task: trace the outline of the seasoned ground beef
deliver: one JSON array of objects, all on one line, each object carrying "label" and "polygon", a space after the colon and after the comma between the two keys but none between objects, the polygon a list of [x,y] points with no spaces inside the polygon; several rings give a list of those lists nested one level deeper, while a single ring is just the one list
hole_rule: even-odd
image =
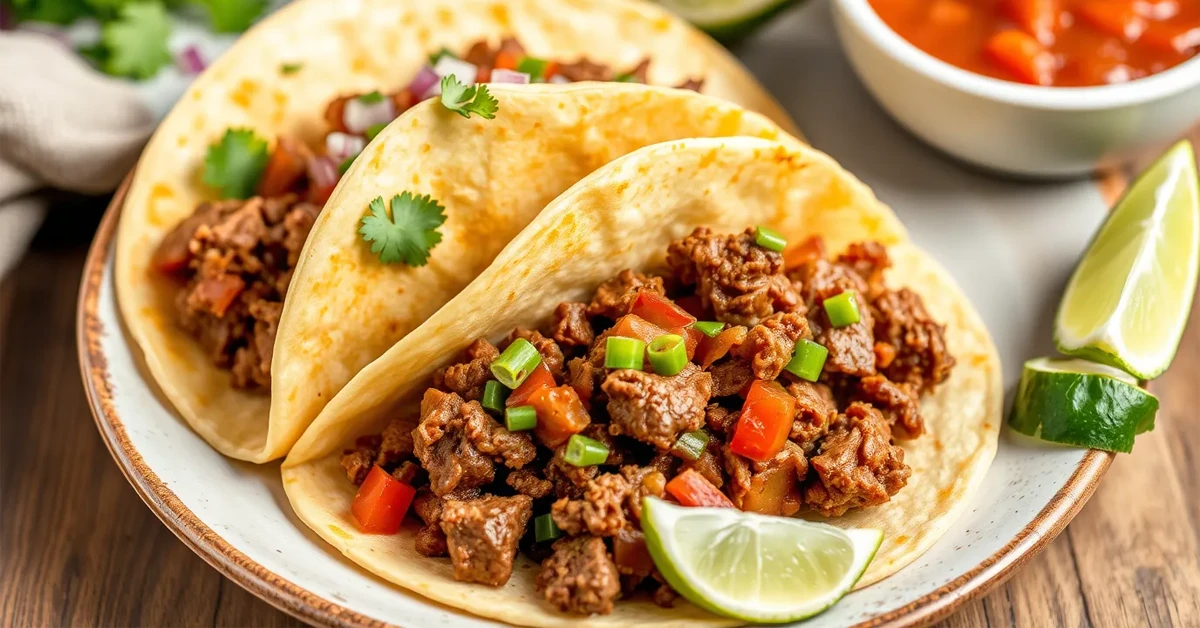
[{"label": "seasoned ground beef", "polygon": [[446,392],[452,392],[469,401],[482,399],[486,382],[492,378],[489,366],[499,355],[499,350],[485,339],[477,339],[464,351],[461,362],[438,370],[434,376],[433,387]]},{"label": "seasoned ground beef", "polygon": [[871,241],[851,243],[844,252],[838,256],[837,262],[851,269],[866,282],[866,294],[873,299],[885,289],[884,282],[884,271],[891,265],[885,247],[878,242]]},{"label": "seasoned ground beef", "polygon": [[564,444],[555,449],[552,457],[545,469],[545,477],[554,485],[554,494],[559,498],[571,497],[578,498],[583,492],[587,482],[596,477],[599,471],[596,465],[578,467],[565,462],[566,445]]},{"label": "seasoned ground beef", "polygon": [[495,475],[494,461],[519,469],[536,457],[536,450],[528,433],[512,433],[504,429],[475,402],[465,402],[456,394],[429,389],[422,400],[420,424],[413,433],[415,454],[429,474],[431,486],[435,494],[443,496],[458,488],[472,488],[491,483]]},{"label": "seasoned ground beef", "polygon": [[568,372],[566,378],[567,384],[573,388],[586,406],[597,404],[602,405],[594,396],[599,389],[596,383],[597,376],[605,371],[602,369],[597,369],[587,358],[579,357],[570,360],[567,364]]},{"label": "seasoned ground beef", "polygon": [[798,340],[811,337],[807,318],[802,314],[782,312],[771,315],[750,329],[744,342],[733,350],[733,354],[751,363],[754,378],[765,380],[774,380],[782,373],[784,368],[791,360]]},{"label": "seasoned ground beef", "polygon": [[800,380],[789,384],[786,388],[789,393],[797,399],[797,410],[789,438],[806,451],[811,451],[822,437],[828,432],[831,425],[837,418],[838,410],[832,391],[827,385]]},{"label": "seasoned ground beef", "polygon": [[553,491],[554,487],[553,483],[539,475],[537,471],[529,468],[515,470],[508,474],[505,482],[519,493],[537,499],[550,495]]},{"label": "seasoned ground beef", "polygon": [[583,615],[612,613],[614,603],[620,595],[619,574],[602,539],[587,535],[560,539],[554,543],[554,554],[543,562],[536,579],[536,588],[550,604],[563,612]]},{"label": "seasoned ground beef", "polygon": [[610,431],[613,435],[624,434],[664,450],[670,449],[681,433],[698,429],[704,422],[705,408],[711,395],[712,377],[690,363],[679,374],[669,377],[627,369],[612,371],[602,387],[609,398],[607,409],[612,420]]},{"label": "seasoned ground beef", "polygon": [[[706,409],[706,424],[710,430],[719,435],[732,435],[732,431],[735,426],[740,414],[738,411],[731,410],[717,404],[710,404]],[[714,386],[714,396],[716,387]]]},{"label": "seasoned ground beef", "polygon": [[641,289],[660,295],[665,294],[663,281],[661,277],[645,275],[628,270],[623,270],[617,276],[602,283],[596,290],[593,298],[587,308],[587,315],[595,317],[602,317],[614,320],[629,313],[634,299]]},{"label": "seasoned ground beef", "polygon": [[802,504],[802,497],[799,490],[799,482],[804,480],[808,470],[808,463],[800,447],[792,442],[787,442],[782,450],[773,459],[763,462],[752,461],[734,453],[726,446],[724,452],[724,463],[730,477],[730,482],[726,492],[737,508],[766,514],[789,516],[798,512]]},{"label": "seasoned ground beef", "polygon": [[587,317],[587,304],[575,302],[565,302],[559,304],[554,313],[551,325],[551,337],[560,345],[569,349],[577,347],[589,347],[596,337],[593,328]]},{"label": "seasoned ground beef", "polygon": [[868,404],[852,403],[839,423],[821,443],[819,454],[810,460],[815,476],[806,488],[804,499],[807,504],[826,516],[839,516],[851,509],[878,505],[887,501],[907,483],[911,470],[904,462],[904,451],[891,443],[891,428],[880,412]]},{"label": "seasoned ground beef", "polygon": [[791,294],[779,294],[785,287],[772,277],[782,270],[783,262],[781,254],[755,245],[754,229],[735,235],[719,235],[704,227],[698,227],[689,236],[670,245],[667,260],[668,265],[681,285],[695,288],[704,308],[712,310],[719,321],[737,325],[755,326],[776,311],[775,305],[782,297],[794,306],[797,301]]},{"label": "seasoned ground beef", "polygon": [[892,428],[892,434],[895,438],[907,440],[919,437],[924,432],[924,424],[919,412],[919,399],[914,389],[909,383],[895,383],[882,376],[877,375],[861,379],[855,395],[856,400],[870,403],[882,412]]},{"label": "seasoned ground beef", "polygon": [[709,439],[704,450],[696,460],[683,460],[682,469],[693,469],[711,483],[718,488],[722,488],[724,484],[724,476],[722,472],[724,465],[724,457],[721,439],[713,434]]},{"label": "seasoned ground beef", "polygon": [[[801,293],[810,305],[808,316],[815,341],[825,346],[829,353],[825,365],[824,370],[862,377],[874,374],[876,370],[874,348],[873,321],[864,295],[868,288],[867,282],[848,266],[822,259],[817,259],[800,267],[798,271],[790,276],[800,281],[803,287]],[[841,328],[832,327],[822,304],[826,298],[837,296],[846,291],[851,291],[856,295],[861,321]]]},{"label": "seasoned ground beef", "polygon": [[663,497],[665,493],[666,477],[661,469],[651,466],[624,465],[620,470],[623,477],[628,481],[630,488],[625,502],[626,512],[640,524],[642,504],[645,497],[650,496]]},{"label": "seasoned ground beef", "polygon": [[630,482],[620,474],[606,473],[586,483],[580,499],[560,499],[553,504],[551,514],[557,526],[568,534],[577,535],[585,532],[597,536],[613,536],[626,525],[623,506],[631,491]]},{"label": "seasoned ground beef", "polygon": [[469,501],[446,500],[442,514],[441,527],[446,536],[448,548],[456,580],[498,586],[505,584],[511,575],[518,545],[532,512],[532,499],[524,494],[510,497],[487,496]]},{"label": "seasoned ground beef", "polygon": [[929,315],[920,296],[906,288],[893,291],[884,291],[872,304],[875,338],[893,347],[895,356],[883,372],[891,381],[909,383],[916,391],[929,391],[948,377],[955,361],[948,351],[944,335],[945,326],[937,323]]},{"label": "seasoned ground beef", "polygon": [[711,374],[713,382],[712,397],[728,397],[738,394],[755,379],[752,367],[750,363],[739,358],[728,358],[712,365]]},{"label": "seasoned ground beef", "polygon": [[562,379],[564,372],[564,354],[554,340],[542,335],[539,331],[516,328],[508,338],[508,344],[518,338],[522,338],[530,342],[538,351],[542,358],[542,362],[557,379]]},{"label": "seasoned ground beef", "polygon": [[446,536],[441,527],[442,514],[447,499],[462,501],[475,499],[480,496],[480,492],[477,488],[469,489],[457,489],[444,498],[433,494],[428,487],[423,487],[417,491],[412,504],[413,510],[425,524],[417,533],[415,539],[415,550],[423,555],[432,557],[446,556],[448,552]]}]

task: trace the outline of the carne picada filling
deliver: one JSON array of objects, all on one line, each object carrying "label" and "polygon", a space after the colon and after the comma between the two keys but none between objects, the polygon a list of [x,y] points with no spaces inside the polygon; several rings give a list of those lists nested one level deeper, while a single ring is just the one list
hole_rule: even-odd
[{"label": "carne picada filling", "polygon": [[[375,92],[338,97],[327,105],[324,115],[329,128],[324,145],[314,149],[284,135],[277,138],[250,198],[200,203],[193,214],[167,234],[155,252],[151,264],[158,272],[174,277],[181,283],[175,301],[176,323],[201,343],[217,366],[230,369],[233,387],[269,391],[272,349],[284,298],[297,258],[317,215],[347,167],[381,128],[418,102],[438,95],[441,76],[452,75],[462,83],[613,81],[645,83],[649,59],[623,73],[585,58],[568,63],[529,57],[516,39],[506,39],[494,48],[485,40],[473,44],[462,59],[443,50],[405,88],[386,94]],[[699,90],[702,82],[690,80],[681,87]]]},{"label": "carne picada filling", "polygon": [[[381,434],[360,438],[341,460],[350,482],[415,487],[415,511],[422,523],[415,548],[426,556],[450,556],[456,579],[495,586],[508,581],[518,548],[543,563],[535,584],[549,604],[569,614],[610,613],[617,599],[643,589],[666,606],[676,597],[659,575],[645,545],[640,523],[642,499],[650,494],[688,506],[722,506],[786,517],[805,510],[830,517],[885,503],[909,482],[911,471],[896,440],[919,438],[924,430],[918,400],[948,377],[955,361],[947,350],[943,327],[930,317],[919,294],[886,286],[882,276],[889,263],[885,247],[875,242],[855,243],[835,259],[827,258],[820,238],[787,249],[753,229],[730,236],[699,228],[667,249],[668,275],[659,277],[626,270],[599,285],[589,303],[561,302],[546,330],[517,329],[498,347],[481,338],[467,348],[459,363],[438,370],[416,416],[397,416]],[[364,486],[355,499],[355,512],[372,505],[376,492]],[[512,391],[500,384],[515,373],[520,382]],[[358,519],[364,530],[375,528],[368,513]],[[404,513],[406,502],[376,512]],[[683,361],[661,357],[682,348]]]}]

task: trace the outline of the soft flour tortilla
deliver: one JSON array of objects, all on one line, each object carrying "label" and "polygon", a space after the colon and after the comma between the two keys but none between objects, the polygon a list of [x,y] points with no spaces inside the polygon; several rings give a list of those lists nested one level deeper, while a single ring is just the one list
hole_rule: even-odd
[{"label": "soft flour tortilla", "polygon": [[662,270],[666,246],[702,224],[722,232],[735,232],[756,224],[770,225],[794,242],[820,234],[834,252],[859,239],[876,239],[888,245],[893,264],[887,281],[919,291],[932,315],[947,325],[947,343],[959,362],[949,379],[921,403],[928,433],[902,446],[913,473],[908,485],[885,505],[829,521],[836,525],[881,528],[886,540],[860,585],[876,582],[911,562],[945,532],[981,481],[993,457],[1001,418],[1000,365],[997,352],[976,312],[944,270],[930,257],[911,243],[894,215],[862,184],[822,153],[802,146],[748,138],[686,140],[647,147],[594,172],[553,202],[509,244],[486,271],[415,331],[358,374],[326,408],[283,462],[284,489],[301,520],[359,565],[399,585],[447,605],[498,620],[534,626],[723,625],[740,623],[712,616],[686,604],[663,610],[645,599],[619,602],[613,615],[582,618],[558,614],[534,591],[535,564],[521,556],[512,578],[504,587],[493,588],[454,581],[449,560],[425,558],[414,551],[412,525],[393,536],[359,534],[348,509],[356,491],[339,465],[341,451],[360,435],[377,432],[394,416],[418,417],[418,403],[435,369],[449,363],[477,336],[498,340],[516,326],[536,327],[547,322],[558,302],[587,300],[598,284],[623,269]]},{"label": "soft flour tortilla", "polygon": [[[357,372],[464,287],[544,205],[590,171],[619,155],[652,143],[685,137],[739,134],[773,136],[782,133],[767,117],[792,130],[786,114],[722,47],[656,6],[630,0],[299,0],[256,26],[195,82],[161,126],[143,154],[125,203],[117,241],[116,285],[123,315],[161,389],[198,434],[227,456],[260,462],[284,455],[328,400]],[[305,261],[296,272],[275,344],[271,396],[232,389],[228,371],[215,367],[200,345],[173,324],[173,285],[149,269],[151,254],[165,233],[215,193],[199,182],[206,148],[230,127],[249,127],[268,139],[285,133],[315,144],[324,135],[323,107],[338,94],[402,88],[433,52],[445,46],[456,52],[485,37],[496,41],[511,34],[533,54],[571,61],[582,56],[623,69],[650,57],[649,81],[668,86],[703,77],[703,91],[766,114],[760,117],[694,94],[622,85],[579,84],[565,87],[491,88],[502,102],[496,120],[466,120],[427,101],[403,116],[359,158],[328,205],[311,238]],[[355,224],[373,197],[406,191],[434,194],[447,208],[448,220],[429,266],[418,270],[377,264],[357,237]],[[297,73],[282,74],[283,64],[299,65]]]}]

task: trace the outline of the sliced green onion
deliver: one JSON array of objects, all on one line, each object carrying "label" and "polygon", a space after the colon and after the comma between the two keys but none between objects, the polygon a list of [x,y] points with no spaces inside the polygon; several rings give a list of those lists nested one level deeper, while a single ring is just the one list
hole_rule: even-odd
[{"label": "sliced green onion", "polygon": [[509,394],[508,390],[496,380],[489,380],[485,385],[482,401],[483,408],[499,413],[505,411],[505,402]]},{"label": "sliced green onion", "polygon": [[494,377],[502,384],[510,389],[516,389],[540,363],[542,359],[536,348],[529,342],[521,337],[512,342],[496,360],[491,363],[490,369]]},{"label": "sliced green onion", "polygon": [[591,438],[574,433],[569,439],[564,457],[565,461],[573,466],[582,467],[604,464],[609,456],[609,449],[605,444]]},{"label": "sliced green onion", "polygon": [[384,96],[377,90],[357,97],[359,101],[365,104],[376,104],[380,103],[384,100]]},{"label": "sliced green onion", "polygon": [[616,336],[609,336],[606,341],[605,367],[615,369],[629,369],[642,370],[644,363],[645,343],[638,339]]},{"label": "sliced green onion", "polygon": [[681,336],[674,334],[665,334],[654,339],[648,346],[648,351],[651,365],[655,374],[666,376],[671,376],[680,372],[688,362],[686,343]]},{"label": "sliced green onion", "polygon": [[854,292],[849,289],[840,294],[824,300],[823,304],[831,325],[836,328],[844,327],[859,322],[861,318],[857,300]]},{"label": "sliced green onion", "polygon": [[549,65],[547,60],[526,56],[519,61],[516,68],[516,72],[523,73],[529,75],[531,82],[542,81],[545,77],[545,72]]},{"label": "sliced green onion", "polygon": [[534,406],[524,406],[510,407],[505,410],[505,419],[506,427],[510,432],[525,431],[535,428],[537,424],[537,415]]},{"label": "sliced green onion", "polygon": [[761,225],[756,227],[755,238],[756,244],[767,249],[778,252],[782,252],[786,246],[787,242],[785,238],[779,232]]},{"label": "sliced green onion", "polygon": [[338,169],[339,174],[345,174],[355,160],[358,155],[353,155],[346,158],[339,164]]},{"label": "sliced green onion", "polygon": [[802,339],[796,343],[792,359],[785,367],[787,371],[807,381],[816,382],[819,378],[828,355],[827,348],[818,343],[806,339]]},{"label": "sliced green onion", "polygon": [[437,52],[429,56],[429,65],[436,65],[442,58],[448,57],[454,59],[458,59],[457,55],[444,47]]},{"label": "sliced green onion", "polygon": [[386,127],[388,123],[382,122],[369,126],[365,131],[365,136],[368,141],[372,140]]},{"label": "sliced green onion", "polygon": [[638,81],[637,77],[631,73],[623,73],[614,77],[613,81],[623,83],[637,83]]},{"label": "sliced green onion", "polygon": [[535,518],[535,541],[539,543],[559,538],[563,535],[561,530],[554,521],[551,514],[547,513],[539,516]]},{"label": "sliced green onion", "polygon": [[710,439],[710,435],[705,430],[697,430],[681,435],[672,448],[672,453],[687,460],[694,461],[700,458],[705,450]]},{"label": "sliced green onion", "polygon": [[710,321],[695,321],[691,326],[709,337],[716,337],[725,327],[725,323]]}]

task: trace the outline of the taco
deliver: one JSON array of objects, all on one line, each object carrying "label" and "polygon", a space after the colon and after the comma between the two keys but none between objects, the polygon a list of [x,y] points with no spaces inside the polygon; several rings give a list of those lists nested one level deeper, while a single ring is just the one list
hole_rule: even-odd
[{"label": "taco", "polygon": [[752,138],[709,138],[671,142],[640,149],[592,173],[546,207],[467,288],[353,379],[325,409],[284,460],[284,489],[301,521],[359,565],[409,590],[477,615],[523,625],[720,625],[734,623],[680,602],[656,575],[639,527],[641,497],[654,494],[686,504],[716,503],[773,515],[813,517],[838,526],[882,529],[885,541],[859,586],[877,581],[909,564],[947,530],[983,478],[996,450],[1002,395],[998,354],[980,318],[942,267],[909,240],[898,220],[868,189],[820,152],[795,144]]},{"label": "taco", "polygon": [[[283,455],[321,408],[355,372],[398,340],[467,283],[545,203],[607,160],[650,143],[690,136],[781,133],[768,119],[693,94],[724,97],[790,126],[785,114],[722,48],[661,9],[635,1],[462,0],[337,2],[302,0],[284,8],[247,34],[191,87],[148,145],[128,194],[118,235],[116,284],[124,317],[163,393],[201,436],[227,456],[260,462]],[[352,181],[386,169],[397,185],[431,192],[446,210],[445,237],[424,269],[385,268],[354,243],[331,237],[308,250],[308,270],[301,261],[309,232],[345,170],[344,199],[363,187]],[[391,133],[386,162],[359,156],[369,140],[398,115],[406,127]],[[357,271],[372,275],[366,304],[352,301],[365,282],[343,279]],[[443,98],[442,84],[451,79],[459,98]],[[637,90],[639,82],[690,90]],[[289,308],[284,294],[303,294],[303,303]],[[518,145],[510,143],[520,133],[541,138]],[[611,95],[594,87],[599,80],[614,86]],[[494,95],[499,111],[478,106]],[[352,224],[366,207],[354,202]]]}]

